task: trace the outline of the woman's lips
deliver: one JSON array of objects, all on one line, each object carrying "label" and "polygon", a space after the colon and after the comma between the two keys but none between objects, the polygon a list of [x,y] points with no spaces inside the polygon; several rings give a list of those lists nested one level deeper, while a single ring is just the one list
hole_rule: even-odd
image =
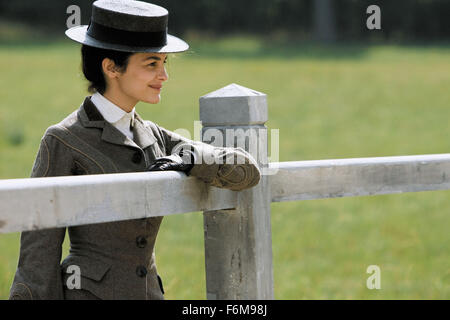
[{"label": "woman's lips", "polygon": [[161,85],[152,85],[154,86],[149,86],[152,88],[158,91],[161,91],[162,87]]}]

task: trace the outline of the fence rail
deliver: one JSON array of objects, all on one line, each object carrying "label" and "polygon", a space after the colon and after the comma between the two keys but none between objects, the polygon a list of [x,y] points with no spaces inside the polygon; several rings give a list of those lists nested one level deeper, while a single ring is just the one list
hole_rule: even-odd
[{"label": "fence rail", "polygon": [[199,180],[193,177],[188,177],[183,173],[173,171],[167,172],[127,173],[75,176],[0,180],[0,233],[34,230],[48,228],[80,225],[134,219],[199,211],[236,208],[237,198],[236,192],[209,187]]},{"label": "fence rail", "polygon": [[[248,140],[243,147],[255,156],[264,172],[273,173],[262,176],[260,183],[254,188],[240,192],[236,192],[210,187],[194,177],[188,177],[178,172],[151,172],[4,180],[0,180],[0,233],[107,222],[200,211],[204,213],[206,288],[208,299],[273,299],[272,243],[271,239],[270,202],[293,201],[314,199],[450,189],[450,154],[304,161],[282,162],[268,162],[267,147],[267,100],[264,94],[233,84],[200,98],[200,118],[203,122],[203,133],[212,129],[216,132],[235,131],[241,134],[256,129],[256,135],[247,135]],[[222,146],[230,146],[230,141],[220,140]],[[236,146],[239,139],[231,142],[231,146]]]},{"label": "fence rail", "polygon": [[450,189],[450,154],[434,154],[428,155],[364,158],[285,162],[279,163],[271,163],[270,167],[278,169],[278,173],[271,178],[271,198],[273,202],[304,200],[327,198],[390,194],[395,193],[425,191]]},{"label": "fence rail", "polygon": [[[41,178],[0,180],[0,233],[4,233],[134,219],[202,211],[224,210],[236,208],[238,203],[237,192],[208,186],[199,180],[179,172],[147,172]],[[271,192],[270,196],[271,202],[276,202],[386,194],[450,189],[450,154],[436,154],[432,155],[362,158],[280,162],[268,165],[276,174],[268,176]]]}]

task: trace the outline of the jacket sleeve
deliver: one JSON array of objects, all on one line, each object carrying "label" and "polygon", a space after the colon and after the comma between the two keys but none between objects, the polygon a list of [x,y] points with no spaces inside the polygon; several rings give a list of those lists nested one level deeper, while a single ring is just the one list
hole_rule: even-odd
[{"label": "jacket sleeve", "polygon": [[[62,245],[65,236],[66,228],[56,228],[33,231],[21,232],[20,250],[17,270],[11,287],[9,299],[13,300],[46,299],[64,299],[62,279],[60,268],[60,263],[62,251]],[[41,141],[40,147],[35,160],[33,168],[31,173],[31,177],[44,177],[70,175],[72,164],[70,153],[57,137],[47,131]]]},{"label": "jacket sleeve", "polygon": [[250,154],[241,148],[221,147],[216,147],[202,142],[190,140],[180,135],[160,127],[159,127],[165,146],[167,154],[177,153],[185,148],[190,150],[194,155],[194,165],[188,174],[194,176],[211,185],[216,187],[239,191],[253,187],[258,184],[261,175],[260,170],[256,161]]}]

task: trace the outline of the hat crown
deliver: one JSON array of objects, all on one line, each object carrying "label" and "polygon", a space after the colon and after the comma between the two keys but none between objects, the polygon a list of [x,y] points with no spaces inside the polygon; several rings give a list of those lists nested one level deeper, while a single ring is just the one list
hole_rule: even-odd
[{"label": "hat crown", "polygon": [[124,13],[126,14],[148,16],[160,16],[167,15],[168,11],[163,7],[145,2],[132,0],[99,0],[94,2],[94,6],[107,10]]},{"label": "hat crown", "polygon": [[165,8],[152,4],[140,1],[128,0],[98,0],[93,3],[91,21],[108,27],[126,31],[141,32],[158,32],[167,30],[168,20],[168,12]]}]

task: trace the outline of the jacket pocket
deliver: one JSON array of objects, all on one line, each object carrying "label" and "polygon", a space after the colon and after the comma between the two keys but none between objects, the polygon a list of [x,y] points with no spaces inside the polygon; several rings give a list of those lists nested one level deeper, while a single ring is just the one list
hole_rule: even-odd
[{"label": "jacket pocket", "polygon": [[23,283],[14,283],[12,287],[10,295],[9,300],[32,300],[33,298],[31,291],[27,285]]},{"label": "jacket pocket", "polygon": [[[98,259],[82,256],[70,256],[65,259],[61,265],[61,267],[63,274],[63,286],[68,287],[68,283],[72,283],[73,278],[77,273],[80,278],[80,288],[88,291],[101,299],[113,299],[113,282],[112,277],[107,273],[111,268],[111,264]],[[75,288],[71,290],[77,290]]]}]

